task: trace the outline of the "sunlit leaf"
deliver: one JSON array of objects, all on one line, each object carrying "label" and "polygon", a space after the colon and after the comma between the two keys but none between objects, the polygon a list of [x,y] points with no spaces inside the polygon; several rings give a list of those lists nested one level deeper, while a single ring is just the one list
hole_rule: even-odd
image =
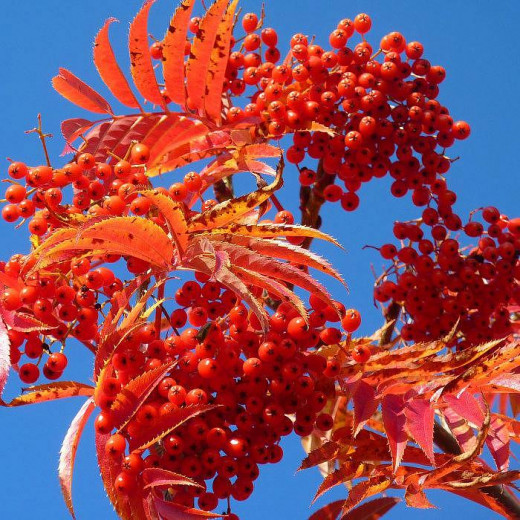
[{"label": "sunlit leaf", "polygon": [[80,409],[70,425],[61,447],[58,472],[62,492],[66,504],[73,518],[75,518],[75,515],[72,500],[72,480],[76,454],[80,439],[86,424],[95,406],[91,397],[83,405]]},{"label": "sunlit leaf", "polygon": [[59,74],[52,79],[52,85],[56,91],[68,100],[80,107],[91,112],[113,114],[111,107],[103,97],[80,79],[66,69],[60,67]]},{"label": "sunlit leaf", "polygon": [[40,385],[32,386],[25,389],[27,392],[15,398],[8,403],[6,406],[13,407],[39,403],[53,400],[79,396],[92,396],[94,392],[94,388],[86,384],[73,381],[62,381],[58,382],[50,383]]},{"label": "sunlit leaf", "polygon": [[122,103],[131,108],[141,108],[125,77],[118,64],[111,46],[108,34],[109,32],[109,27],[112,22],[117,21],[115,18],[109,18],[105,23],[98,33],[95,39],[93,53],[93,60],[100,76],[113,95]]}]

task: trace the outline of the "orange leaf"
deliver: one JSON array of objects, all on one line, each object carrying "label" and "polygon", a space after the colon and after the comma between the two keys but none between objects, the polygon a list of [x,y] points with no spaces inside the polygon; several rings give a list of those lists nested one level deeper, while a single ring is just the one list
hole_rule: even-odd
[{"label": "orange leaf", "polygon": [[21,395],[15,398],[6,405],[10,407],[13,407],[44,402],[53,400],[78,396],[92,396],[94,392],[94,388],[92,386],[73,381],[60,381],[62,382],[51,383],[34,386],[28,388],[29,392]]},{"label": "orange leaf", "polygon": [[187,86],[187,93],[188,97],[187,104],[190,109],[201,111],[204,107],[204,100],[207,93],[207,83],[208,73],[211,63],[211,54],[213,50],[221,22],[229,0],[216,0],[209,8],[206,12],[199,25],[199,30],[195,36],[191,49],[191,53],[186,66]]},{"label": "orange leaf", "polygon": [[[391,483],[389,480],[378,481],[377,477],[373,483],[373,479],[363,481],[353,487],[350,491],[343,507],[344,513],[350,512],[358,503],[367,498],[376,494],[380,493],[389,487]],[[345,513],[340,520],[348,519]],[[356,519],[359,517],[355,516],[350,519]],[[381,515],[373,517],[377,519]],[[362,516],[358,518],[363,518]]]},{"label": "orange leaf", "polygon": [[189,228],[190,232],[199,231],[205,231],[229,224],[261,204],[272,196],[276,190],[282,187],[283,183],[282,175],[283,171],[283,164],[281,163],[278,169],[276,178],[272,183],[261,188],[251,193],[225,201],[216,205],[211,209],[203,212],[193,217],[189,222]]},{"label": "orange leaf", "polygon": [[56,91],[68,100],[80,107],[86,110],[98,113],[104,113],[113,114],[111,107],[105,99],[97,92],[65,68],[59,68],[59,74],[52,79],[52,84]]},{"label": "orange leaf", "polygon": [[129,47],[131,70],[132,77],[138,90],[144,98],[152,103],[160,106],[166,111],[166,104],[158,86],[149,50],[148,33],[148,17],[150,9],[155,0],[145,0],[144,4],[130,25],[129,36]]},{"label": "orange leaf", "polygon": [[90,398],[82,406],[73,420],[63,441],[60,453],[58,472],[61,488],[67,506],[73,519],[75,515],[72,500],[72,481],[75,458],[81,435],[90,416],[95,407],[94,401]]},{"label": "orange leaf", "polygon": [[323,463],[335,458],[340,448],[339,444],[333,441],[327,441],[322,445],[315,449],[311,451],[308,455],[302,462],[298,470],[298,471],[312,467]]},{"label": "orange leaf", "polygon": [[234,15],[238,0],[233,0],[222,19],[218,28],[218,32],[213,49],[211,53],[204,99],[206,115],[219,124],[221,120],[222,100],[222,93],[224,84],[226,80],[225,74],[227,66],[233,27]]},{"label": "orange leaf", "polygon": [[398,503],[400,502],[400,499],[396,497],[381,497],[368,502],[361,505],[346,514],[342,516],[341,520],[378,520]]},{"label": "orange leaf", "polygon": [[116,396],[110,411],[114,423],[114,427],[119,431],[129,422],[144,402],[153,391],[165,375],[172,369],[176,362],[171,363],[146,371],[142,373],[127,383]]},{"label": "orange leaf", "polygon": [[95,39],[93,53],[94,63],[100,76],[113,95],[122,103],[131,108],[141,108],[124,75],[119,66],[110,43],[108,33],[110,24],[117,20],[114,18],[110,18],[105,23],[98,33]]},{"label": "orange leaf", "polygon": [[[147,171],[147,175],[154,176],[153,171],[163,163],[164,159],[172,150],[177,149],[185,145],[190,147],[195,139],[205,135],[209,132],[208,127],[199,121],[193,120],[183,116],[173,115],[168,115],[162,126],[166,128],[158,135],[154,142],[150,142],[150,154],[149,165],[150,171]],[[145,144],[149,141],[145,139]]]},{"label": "orange leaf", "polygon": [[188,243],[187,228],[187,224],[182,203],[173,200],[169,197],[157,191],[147,190],[139,192],[145,197],[152,201],[163,216],[177,248],[179,257],[183,257]]},{"label": "orange leaf", "polygon": [[144,489],[166,486],[183,485],[192,486],[202,488],[202,485],[187,477],[159,467],[150,467],[144,469],[141,475],[144,485]]},{"label": "orange leaf", "polygon": [[184,48],[187,36],[188,24],[191,16],[194,0],[183,0],[176,10],[163,40],[162,55],[163,53],[163,75],[167,92],[172,101],[182,106],[185,104],[185,80],[184,57]]}]

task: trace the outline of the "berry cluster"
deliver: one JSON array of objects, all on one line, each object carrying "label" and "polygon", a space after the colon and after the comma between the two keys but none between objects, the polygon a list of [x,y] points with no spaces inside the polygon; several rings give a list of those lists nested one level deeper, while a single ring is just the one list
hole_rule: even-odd
[{"label": "berry cluster", "polygon": [[[394,301],[403,306],[405,313],[401,336],[406,341],[425,341],[445,336],[456,326],[457,333],[451,341],[460,348],[504,337],[511,333],[513,316],[508,307],[520,303],[520,218],[509,220],[494,207],[483,208],[481,212],[483,223],[471,218],[463,227],[457,214],[443,215],[440,203],[437,208],[426,207],[419,222],[394,224],[394,235],[403,244],[399,249],[393,244],[384,244],[379,251],[384,259],[393,260],[393,264],[376,284],[374,296],[378,302]],[[450,233],[460,229],[469,237],[478,239],[478,246],[465,253],[459,240],[450,237]],[[435,191],[438,199],[451,198],[447,189]],[[389,278],[395,275],[395,282]]]},{"label": "berry cluster", "polygon": [[[171,313],[170,322],[176,333],[163,339],[153,323],[145,324],[135,332],[125,337],[113,356],[99,387],[97,403],[102,409],[95,422],[98,434],[112,433],[114,426],[111,408],[123,386],[143,372],[173,363],[174,367],[158,383],[155,389],[124,428],[110,436],[106,445],[106,453],[120,464],[121,472],[116,476],[115,489],[126,495],[142,484],[142,470],[155,467],[190,477],[198,486],[179,486],[172,491],[174,502],[192,507],[196,498],[199,509],[216,510],[220,499],[244,500],[251,494],[261,464],[280,462],[283,455],[279,440],[293,431],[300,436],[307,436],[315,429],[325,432],[333,427],[332,416],[322,411],[328,400],[335,395],[334,380],[340,368],[338,360],[315,353],[318,346],[339,343],[346,333],[326,323],[340,320],[335,310],[311,295],[308,324],[290,305],[281,304],[270,318],[270,332],[263,334],[258,323],[232,292],[197,273],[199,282],[187,281],[175,294],[175,301],[182,306]],[[181,409],[208,404],[217,407],[183,423],[145,451],[128,448],[150,430],[152,438],[156,423]],[[359,328],[360,318],[356,310],[343,311],[342,325],[347,334]],[[360,352],[351,354],[359,359]]]},{"label": "berry cluster", "polygon": [[[301,185],[314,187],[324,199],[333,202],[339,201],[346,211],[355,210],[359,203],[358,191],[363,183],[389,174],[395,179],[391,189],[393,196],[400,197],[410,190],[423,192],[436,181],[437,175],[447,173],[451,164],[444,151],[456,141],[470,136],[470,127],[466,122],[453,120],[448,109],[436,100],[446,71],[441,67],[433,65],[423,57],[423,45],[419,42],[408,42],[399,32],[392,32],[383,38],[377,51],[364,39],[372,23],[368,15],[360,14],[353,20],[343,19],[329,37],[330,50],[310,41],[304,34],[295,34],[290,41],[291,49],[283,64],[276,65],[280,58],[275,30],[266,27],[258,34],[257,16],[251,13],[244,16],[242,24],[246,34],[239,49],[231,53],[227,71],[229,96],[242,96],[248,87],[252,88],[251,102],[242,108],[234,105],[227,114],[229,121],[238,121],[245,117],[258,117],[263,122],[257,129],[258,138],[276,139],[288,132],[294,133],[293,144],[287,151],[287,161],[300,165],[306,158],[322,160],[323,174],[312,168],[298,166]],[[316,184],[321,176],[329,177],[323,185]],[[354,45],[355,32],[361,36],[361,41]],[[267,48],[263,60],[260,51],[263,44]]]}]

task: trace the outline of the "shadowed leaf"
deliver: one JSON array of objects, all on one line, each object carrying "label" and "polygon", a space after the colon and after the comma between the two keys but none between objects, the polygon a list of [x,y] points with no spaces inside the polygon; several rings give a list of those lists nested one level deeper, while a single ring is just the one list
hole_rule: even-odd
[{"label": "shadowed leaf", "polygon": [[341,520],[377,520],[387,513],[390,510],[398,503],[400,502],[400,499],[396,497],[381,497],[368,502],[357,507],[341,517]]}]

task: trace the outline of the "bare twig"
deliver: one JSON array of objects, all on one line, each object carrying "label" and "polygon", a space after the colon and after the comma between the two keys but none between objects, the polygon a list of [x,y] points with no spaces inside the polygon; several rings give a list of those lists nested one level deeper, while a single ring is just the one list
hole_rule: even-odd
[{"label": "bare twig", "polygon": [[47,166],[51,167],[51,164],[46,143],[46,138],[51,138],[53,134],[45,134],[42,129],[42,123],[41,114],[37,114],[38,123],[38,127],[26,131],[27,134],[32,133],[37,133],[42,145],[46,161]]}]

